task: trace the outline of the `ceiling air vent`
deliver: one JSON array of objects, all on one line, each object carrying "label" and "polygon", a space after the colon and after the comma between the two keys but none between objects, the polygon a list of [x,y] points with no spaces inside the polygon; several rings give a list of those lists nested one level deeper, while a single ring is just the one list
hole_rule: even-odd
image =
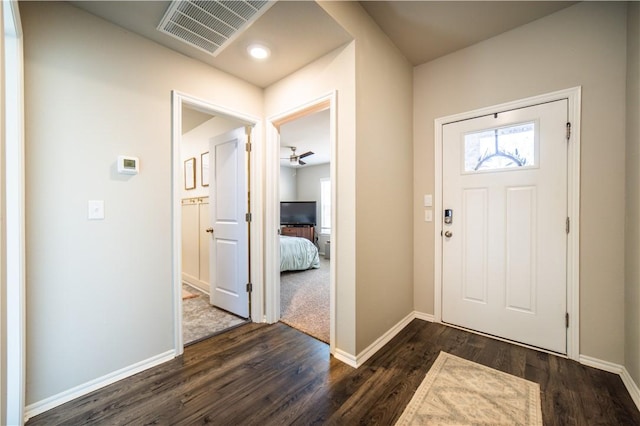
[{"label": "ceiling air vent", "polygon": [[274,4],[274,1],[251,1],[233,0],[229,1],[207,0],[184,0],[171,3],[158,27],[158,30],[197,48],[215,56],[220,52]]}]

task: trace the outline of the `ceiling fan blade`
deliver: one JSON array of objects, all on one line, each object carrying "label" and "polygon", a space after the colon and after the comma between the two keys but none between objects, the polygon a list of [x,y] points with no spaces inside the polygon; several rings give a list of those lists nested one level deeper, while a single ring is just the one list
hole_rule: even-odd
[{"label": "ceiling fan blade", "polygon": [[306,162],[302,161],[303,160],[298,160],[298,164],[301,165],[306,165]]},{"label": "ceiling fan blade", "polygon": [[309,151],[307,152],[300,155],[299,154],[299,158],[304,158],[306,157],[314,154],[314,152]]}]

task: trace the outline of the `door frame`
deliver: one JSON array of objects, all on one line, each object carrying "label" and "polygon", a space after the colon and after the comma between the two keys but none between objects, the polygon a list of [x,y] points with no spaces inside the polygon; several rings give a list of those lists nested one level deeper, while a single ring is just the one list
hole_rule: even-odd
[{"label": "door frame", "polygon": [[249,253],[250,261],[250,274],[249,279],[253,284],[250,300],[251,309],[250,316],[254,322],[260,322],[263,317],[262,307],[263,294],[261,282],[263,282],[261,262],[262,256],[262,192],[260,175],[262,175],[261,162],[262,155],[260,137],[262,131],[260,118],[239,112],[220,105],[187,94],[173,89],[172,94],[172,272],[172,282],[174,305],[174,334],[175,356],[181,355],[184,351],[184,346],[182,328],[182,267],[181,263],[182,253],[181,243],[182,239],[181,220],[181,185],[183,166],[180,155],[180,146],[182,139],[182,106],[186,105],[194,109],[216,116],[238,121],[240,125],[246,125],[252,128],[250,137],[252,148],[249,155],[252,166],[249,175],[249,189],[251,196],[250,249]]},{"label": "door frame", "polygon": [[0,362],[0,423],[15,424],[23,424],[26,405],[26,289],[25,178],[24,99],[24,77],[23,36],[18,1],[2,1],[0,8],[0,18],[2,22],[3,33],[0,51],[1,59],[0,81],[1,104],[0,109],[3,132],[0,136],[0,203],[2,222],[0,233]]},{"label": "door frame", "polygon": [[443,230],[441,216],[443,205],[442,197],[443,169],[443,126],[450,123],[476,118],[481,116],[513,110],[564,99],[568,100],[568,120],[571,124],[571,136],[568,143],[567,170],[567,211],[571,221],[571,225],[567,243],[567,310],[570,319],[567,331],[567,358],[575,360],[579,359],[579,269],[580,205],[580,150],[581,86],[575,87],[461,113],[435,119],[434,123],[435,139],[434,147],[435,153],[434,161],[435,171],[435,191],[434,210],[436,214],[434,224],[434,321],[442,324],[442,263],[443,259],[441,234]]},{"label": "door frame", "polygon": [[332,225],[330,236],[331,245],[330,280],[330,353],[333,354],[335,350],[336,322],[335,310],[336,306],[336,262],[337,256],[336,207],[336,181],[337,123],[337,91],[332,92],[291,109],[267,118],[267,138],[265,158],[266,184],[265,203],[265,229],[270,231],[265,233],[265,322],[274,323],[280,320],[280,280],[279,259],[280,253],[278,233],[279,225],[279,208],[280,202],[279,185],[280,169],[279,128],[286,123],[309,114],[327,109],[330,111],[330,150],[331,160],[330,164]]}]

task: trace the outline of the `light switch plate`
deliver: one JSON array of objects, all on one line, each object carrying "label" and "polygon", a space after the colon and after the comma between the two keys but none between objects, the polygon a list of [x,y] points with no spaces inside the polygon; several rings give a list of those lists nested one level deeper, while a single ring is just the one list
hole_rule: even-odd
[{"label": "light switch plate", "polygon": [[425,195],[424,196],[424,207],[432,207],[433,203],[432,196],[431,194],[427,194]]},{"label": "light switch plate", "polygon": [[104,200],[88,200],[88,220],[104,220]]},{"label": "light switch plate", "polygon": [[425,222],[432,222],[433,218],[432,211],[431,209],[425,209]]}]

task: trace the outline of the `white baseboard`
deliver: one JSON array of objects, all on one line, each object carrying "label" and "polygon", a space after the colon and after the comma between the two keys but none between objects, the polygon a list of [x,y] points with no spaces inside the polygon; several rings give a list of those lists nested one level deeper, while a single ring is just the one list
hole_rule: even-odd
[{"label": "white baseboard", "polygon": [[355,368],[359,367],[363,364],[394,337],[415,318],[414,312],[412,312],[381,336],[364,350],[355,356],[345,352],[337,348],[335,350],[334,357],[339,360]]},{"label": "white baseboard", "polygon": [[596,368],[605,371],[617,374],[621,374],[622,370],[624,367],[618,364],[613,363],[606,361],[583,355],[579,355],[579,362],[584,365]]},{"label": "white baseboard", "polygon": [[640,410],[640,389],[631,376],[625,366],[623,369],[620,376],[631,397],[639,410]]},{"label": "white baseboard", "polygon": [[640,411],[640,389],[624,366],[606,361],[601,360],[580,354],[579,361],[581,364],[619,375],[623,383],[627,389],[632,399]]},{"label": "white baseboard", "polygon": [[385,345],[390,341],[414,319],[418,319],[430,322],[434,322],[434,317],[432,314],[428,314],[416,311],[413,311],[390,329],[375,341],[359,354],[355,356],[336,348],[334,353],[334,357],[352,367],[357,368],[362,365]]},{"label": "white baseboard", "polygon": [[205,294],[208,296],[210,295],[208,286],[202,286],[183,280],[182,283],[187,286],[192,288]]},{"label": "white baseboard", "polygon": [[34,403],[27,406],[25,412],[25,423],[31,418],[46,411],[113,383],[165,362],[169,361],[175,358],[176,354],[175,350],[170,350],[132,365],[93,380]]},{"label": "white baseboard", "polygon": [[414,312],[412,312],[376,340],[364,350],[356,356],[356,368],[363,364],[385,345],[390,341],[415,318]]},{"label": "white baseboard", "polygon": [[[359,354],[355,356],[336,348],[334,355],[335,358],[355,368],[357,368],[362,365],[387,343],[391,340],[414,319],[418,319],[430,322],[435,322],[434,315],[415,311],[413,311],[384,334]],[[624,366],[583,355],[579,355],[579,361],[581,364],[619,375],[636,406],[640,409],[640,389]]]},{"label": "white baseboard", "polygon": [[346,352],[336,348],[334,352],[333,356],[340,361],[354,368],[358,368],[357,360],[355,356]]},{"label": "white baseboard", "polygon": [[206,282],[202,281],[197,278],[187,274],[183,272],[182,276],[182,280],[183,284],[185,284],[195,288],[200,291],[205,292],[203,293],[209,294],[210,284]]},{"label": "white baseboard", "polygon": [[416,319],[420,319],[429,322],[435,322],[435,318],[433,314],[429,314],[416,311],[414,311],[414,316]]}]

